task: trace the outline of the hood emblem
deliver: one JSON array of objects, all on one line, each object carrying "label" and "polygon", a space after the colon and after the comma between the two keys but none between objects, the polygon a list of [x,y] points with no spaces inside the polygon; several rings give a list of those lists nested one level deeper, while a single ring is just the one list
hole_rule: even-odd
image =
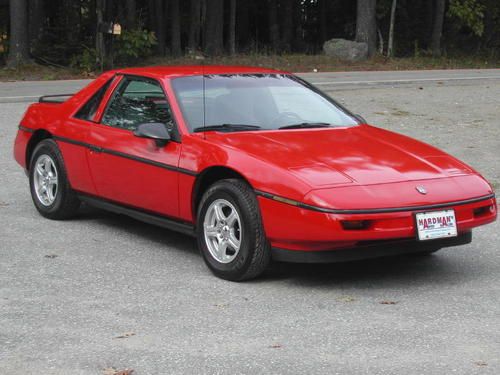
[{"label": "hood emblem", "polygon": [[419,193],[424,195],[427,194],[427,190],[422,186],[416,186],[415,188]]}]

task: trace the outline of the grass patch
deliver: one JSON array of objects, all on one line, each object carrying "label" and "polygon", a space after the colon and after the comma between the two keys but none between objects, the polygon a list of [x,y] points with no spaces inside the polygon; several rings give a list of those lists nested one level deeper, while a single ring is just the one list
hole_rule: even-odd
[{"label": "grass patch", "polygon": [[84,78],[89,76],[69,68],[60,68],[44,66],[36,64],[31,64],[29,65],[22,66],[16,69],[8,68],[0,68],[0,81],[31,81],[29,80],[44,81],[65,79]]},{"label": "grass patch", "polygon": [[[297,72],[311,72],[315,70],[319,72],[334,71],[361,71],[394,70],[450,69],[500,68],[500,59],[493,60],[479,57],[449,58],[436,58],[425,56],[420,57],[394,58],[389,59],[382,56],[376,56],[370,60],[358,62],[347,62],[323,55],[288,54],[284,55],[242,54],[241,55],[213,57],[205,58],[187,55],[179,58],[166,57],[162,58],[155,57],[144,60],[134,66],[177,65],[246,65],[273,68],[286,71]],[[59,68],[43,66],[34,64],[15,69],[0,68],[0,81],[21,80],[49,80],[64,79],[91,78],[99,74],[98,72],[88,74],[69,68]]]},{"label": "grass patch", "polygon": [[414,57],[389,59],[383,56],[376,56],[369,60],[357,62],[347,62],[323,55],[308,55],[298,54],[278,55],[244,54],[246,55],[225,56],[209,58],[198,60],[190,56],[186,56],[178,58],[151,58],[142,65],[177,65],[198,64],[245,65],[266,67],[295,72],[310,72],[315,69],[319,71],[366,71],[389,70],[406,70],[476,68],[500,68],[500,60],[492,60],[481,58],[452,58]]}]

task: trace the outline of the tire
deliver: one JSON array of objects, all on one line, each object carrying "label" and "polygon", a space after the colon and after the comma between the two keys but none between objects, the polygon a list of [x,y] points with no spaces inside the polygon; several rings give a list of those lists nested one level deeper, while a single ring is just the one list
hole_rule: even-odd
[{"label": "tire", "polygon": [[[264,232],[258,203],[253,190],[244,181],[236,179],[226,179],[214,183],[204,194],[199,204],[197,218],[197,233],[198,245],[206,264],[215,275],[223,279],[234,281],[241,281],[254,278],[262,274],[269,264],[270,260],[270,247]],[[217,206],[222,212],[222,220],[217,220]],[[226,241],[227,248],[221,251],[220,243]],[[233,245],[239,241],[239,250]],[[233,210],[237,215],[234,219]]]},{"label": "tire", "polygon": [[[29,174],[30,190],[33,202],[36,208],[41,215],[47,218],[55,220],[62,220],[70,218],[75,215],[80,205],[80,202],[68,182],[66,171],[61,153],[55,141],[51,139],[45,139],[38,144],[34,150],[30,161]],[[39,193],[36,192],[38,187]]]}]

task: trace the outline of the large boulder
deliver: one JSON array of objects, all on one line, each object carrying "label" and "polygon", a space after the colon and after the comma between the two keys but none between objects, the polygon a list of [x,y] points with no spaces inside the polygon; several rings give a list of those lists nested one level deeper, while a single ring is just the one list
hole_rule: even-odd
[{"label": "large boulder", "polygon": [[329,56],[348,61],[357,61],[364,60],[368,58],[368,47],[367,43],[362,42],[358,42],[342,39],[333,39],[326,41],[323,45],[323,50],[326,55]]}]

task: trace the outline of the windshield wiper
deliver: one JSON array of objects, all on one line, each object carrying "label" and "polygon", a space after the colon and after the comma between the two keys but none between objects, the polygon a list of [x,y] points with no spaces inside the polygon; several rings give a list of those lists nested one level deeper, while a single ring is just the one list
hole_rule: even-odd
[{"label": "windshield wiper", "polygon": [[261,129],[261,127],[256,125],[240,124],[221,124],[217,125],[209,125],[201,127],[198,127],[193,130],[194,132],[217,131],[227,132],[234,131],[244,131]]},{"label": "windshield wiper", "polygon": [[320,122],[305,122],[301,123],[295,124],[279,127],[279,129],[290,129],[309,128],[322,128],[331,127],[331,124]]}]

